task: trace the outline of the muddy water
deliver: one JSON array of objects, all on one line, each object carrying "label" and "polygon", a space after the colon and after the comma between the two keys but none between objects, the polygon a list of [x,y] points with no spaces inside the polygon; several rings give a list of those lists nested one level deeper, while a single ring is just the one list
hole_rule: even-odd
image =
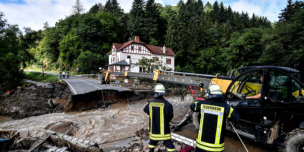
[{"label": "muddy water", "polygon": [[0,124],[6,122],[12,121],[10,116],[0,116]]},{"label": "muddy water", "polygon": [[[86,139],[100,143],[111,141],[131,136],[139,129],[148,127],[148,121],[149,117],[142,111],[148,98],[140,101],[134,102],[130,105],[126,102],[117,103],[105,110],[98,109],[82,112],[60,113],[56,113],[32,117],[20,120],[12,120],[7,117],[0,117],[0,130],[11,129],[23,130],[32,129],[43,129],[50,124],[54,123],[61,124],[57,122],[72,122],[77,128],[75,133],[73,133],[75,137]],[[191,96],[187,96],[184,101],[180,101],[180,98],[176,97],[164,97],[174,106],[174,114],[175,118],[183,118],[185,114],[189,111],[189,105],[191,104],[192,100]],[[245,151],[242,145],[234,133],[227,133],[225,141],[225,152],[241,152]],[[244,141],[250,152],[273,152],[278,149],[260,145],[248,140],[243,137]],[[192,129],[193,132],[184,132],[184,136],[195,139],[196,137],[196,131]],[[58,124],[57,127],[58,131],[64,132],[65,130],[61,128],[58,128]],[[105,145],[99,145],[103,148],[113,143]],[[191,124],[189,124],[190,128]]]},{"label": "muddy water", "polygon": [[[147,99],[135,102],[130,105],[126,102],[117,103],[108,108],[104,110],[98,109],[82,112],[60,113],[56,113],[32,117],[20,120],[14,120],[8,121],[8,120],[0,122],[0,129],[6,130],[7,129],[25,130],[32,129],[43,129],[50,124],[62,121],[63,122],[73,122],[77,128],[77,130],[73,136],[101,143],[131,136],[138,130],[142,128],[148,128],[148,123],[149,117],[143,111],[143,109],[146,104]],[[177,116],[182,115],[189,110],[189,106],[192,101],[191,96],[186,97],[186,102],[181,102],[180,98],[174,97],[166,97],[167,100],[172,103],[173,107],[175,107],[175,115]]]}]

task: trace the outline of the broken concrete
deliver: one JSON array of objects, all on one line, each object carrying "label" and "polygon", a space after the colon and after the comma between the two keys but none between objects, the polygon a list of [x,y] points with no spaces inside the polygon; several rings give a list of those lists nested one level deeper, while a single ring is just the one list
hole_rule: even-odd
[{"label": "broken concrete", "polygon": [[[103,152],[103,150],[94,142],[82,139],[77,138],[70,136],[58,133],[52,131],[36,130],[26,130],[19,132],[20,134],[21,135],[9,141],[2,143],[1,144],[1,150],[8,151],[14,150],[31,152],[33,151],[37,151],[50,152],[53,148],[53,150],[60,149],[61,152],[75,151],[92,152]],[[0,131],[0,136],[6,138],[10,137],[13,134],[17,132],[15,131]]]}]

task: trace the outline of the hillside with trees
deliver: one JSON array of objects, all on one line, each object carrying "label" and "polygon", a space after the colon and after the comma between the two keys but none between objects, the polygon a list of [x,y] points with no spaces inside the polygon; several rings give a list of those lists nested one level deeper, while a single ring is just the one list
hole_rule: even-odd
[{"label": "hillside with trees", "polygon": [[[105,67],[108,63],[108,54],[113,43],[123,43],[138,35],[141,41],[147,44],[170,47],[176,53],[175,64],[177,71],[191,72],[209,74],[221,73],[226,74],[229,70],[247,66],[260,65],[268,65],[292,67],[304,72],[304,7],[303,1],[296,1],[288,0],[286,8],[280,13],[278,22],[272,23],[264,16],[250,15],[246,12],[237,12],[232,10],[230,6],[226,6],[221,2],[216,1],[212,4],[208,2],[204,5],[201,0],[180,0],[176,6],[163,6],[152,0],[134,0],[130,12],[126,13],[120,6],[117,0],[109,0],[104,4],[98,3],[85,12],[80,0],[76,0],[75,5],[71,7],[73,10],[73,14],[57,21],[54,27],[49,27],[46,21],[43,31],[36,32],[31,30],[26,31],[24,35],[19,35],[14,26],[0,26],[1,42],[1,72],[6,71],[5,60],[11,60],[11,55],[15,53],[19,58],[12,59],[16,68],[22,66],[29,67],[34,65],[38,68],[43,61],[45,70],[68,70],[73,71],[78,66],[81,73],[96,73],[99,67]],[[6,42],[3,31],[7,34],[11,31],[16,42]],[[2,51],[11,47],[10,43],[19,43],[10,52]],[[5,24],[3,16],[1,16],[1,24]],[[6,76],[0,80],[2,81],[11,76]]]}]

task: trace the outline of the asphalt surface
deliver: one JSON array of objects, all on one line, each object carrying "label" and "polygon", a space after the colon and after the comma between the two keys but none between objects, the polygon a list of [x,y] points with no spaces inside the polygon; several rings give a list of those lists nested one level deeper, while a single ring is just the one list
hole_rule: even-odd
[{"label": "asphalt surface", "polygon": [[[71,74],[69,78],[62,78],[62,80],[66,82],[69,86],[70,89],[73,94],[73,95],[84,94],[95,91],[100,90],[115,90],[121,92],[125,91],[129,91],[128,89],[114,86],[107,84],[109,85],[102,85],[98,84],[98,80],[91,79],[87,77],[79,77],[72,75]],[[45,72],[46,74],[50,74],[55,76],[59,78],[61,76],[57,73],[49,73]],[[38,72],[36,71],[25,71],[28,72]]]}]

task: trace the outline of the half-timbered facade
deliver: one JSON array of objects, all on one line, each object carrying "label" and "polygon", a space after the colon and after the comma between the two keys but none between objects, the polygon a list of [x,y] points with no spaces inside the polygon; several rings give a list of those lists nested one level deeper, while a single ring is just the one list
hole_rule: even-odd
[{"label": "half-timbered facade", "polygon": [[141,72],[144,70],[140,67],[133,64],[140,62],[138,61],[144,57],[150,59],[155,59],[155,63],[161,68],[162,67],[166,67],[167,70],[174,70],[174,63],[175,63],[174,59],[175,55],[171,48],[170,48],[155,46],[148,45],[140,41],[139,42],[139,37],[135,37],[135,39],[130,41],[123,44],[115,43],[113,43],[111,50],[109,53],[109,65],[108,70],[115,72],[122,72],[126,71],[131,72]]}]

